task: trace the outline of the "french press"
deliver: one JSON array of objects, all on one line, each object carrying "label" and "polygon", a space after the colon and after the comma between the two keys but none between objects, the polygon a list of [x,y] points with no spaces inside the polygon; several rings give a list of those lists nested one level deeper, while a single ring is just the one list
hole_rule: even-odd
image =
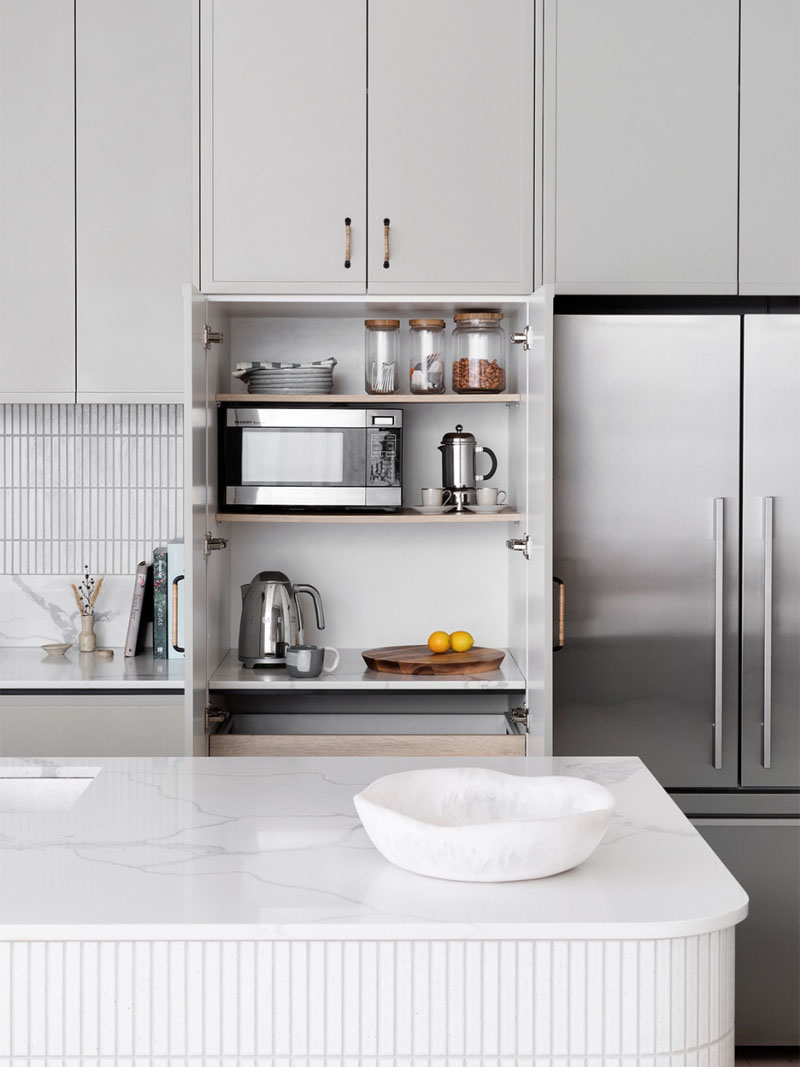
[{"label": "french press", "polygon": [[[463,431],[462,425],[458,424],[453,432],[446,433],[438,447],[442,455],[442,485],[449,490],[458,512],[466,506],[476,503],[475,489],[476,483],[486,481],[493,477],[497,469],[497,458],[490,448],[478,445],[473,434]],[[490,457],[491,467],[488,473],[483,475],[475,473],[475,453],[485,453]]]}]

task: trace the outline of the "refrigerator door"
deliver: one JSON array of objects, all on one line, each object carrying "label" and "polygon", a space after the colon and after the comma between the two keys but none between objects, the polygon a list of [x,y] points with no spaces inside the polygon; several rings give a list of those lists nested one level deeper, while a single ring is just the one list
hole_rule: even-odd
[{"label": "refrigerator door", "polygon": [[742,583],[742,786],[800,787],[800,315],[754,315],[745,317],[744,380]]},{"label": "refrigerator door", "polygon": [[554,572],[564,580],[566,591],[566,644],[554,657],[554,751],[558,754],[639,755],[666,787],[733,787],[738,781],[738,543],[740,377],[740,319],[735,316],[555,316]]}]

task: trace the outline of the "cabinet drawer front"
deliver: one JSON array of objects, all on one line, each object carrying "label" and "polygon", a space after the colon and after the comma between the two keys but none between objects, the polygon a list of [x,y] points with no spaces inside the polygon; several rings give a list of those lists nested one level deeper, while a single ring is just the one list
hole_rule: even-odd
[{"label": "cabinet drawer front", "polygon": [[222,734],[209,737],[209,755],[214,756],[461,756],[487,757],[515,755],[525,755],[525,737],[520,735],[330,735]]}]

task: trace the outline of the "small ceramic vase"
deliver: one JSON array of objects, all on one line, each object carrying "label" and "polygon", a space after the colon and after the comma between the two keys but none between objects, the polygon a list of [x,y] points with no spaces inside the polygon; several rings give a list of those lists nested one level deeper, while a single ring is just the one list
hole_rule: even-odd
[{"label": "small ceramic vase", "polygon": [[94,632],[94,618],[93,614],[81,615],[81,631],[79,637],[79,648],[81,652],[94,652],[96,648],[96,636]]}]

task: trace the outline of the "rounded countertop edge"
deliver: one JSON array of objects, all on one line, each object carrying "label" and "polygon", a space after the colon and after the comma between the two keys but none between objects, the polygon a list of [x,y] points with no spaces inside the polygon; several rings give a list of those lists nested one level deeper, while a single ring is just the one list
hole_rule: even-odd
[{"label": "rounded countertop edge", "polygon": [[104,942],[119,941],[286,941],[318,942],[423,941],[637,941],[674,940],[716,932],[736,925],[748,915],[748,899],[743,893],[744,901],[730,910],[717,916],[659,922],[561,923],[517,924],[501,923],[472,924],[464,923],[348,923],[344,922],[236,924],[212,923],[30,924],[0,924],[0,943],[19,941],[53,942],[66,941]]}]

